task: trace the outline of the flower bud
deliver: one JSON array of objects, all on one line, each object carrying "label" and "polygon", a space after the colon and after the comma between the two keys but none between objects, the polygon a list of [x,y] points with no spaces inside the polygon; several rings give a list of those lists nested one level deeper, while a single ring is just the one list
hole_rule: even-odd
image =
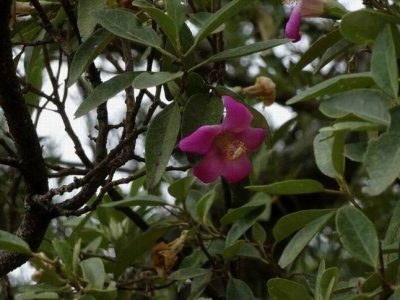
[{"label": "flower bud", "polygon": [[274,102],[276,95],[276,86],[274,82],[268,77],[264,76],[260,76],[256,78],[256,81],[254,85],[244,88],[243,91],[244,94],[250,96],[254,96],[259,97],[265,106],[269,106],[270,105]]}]

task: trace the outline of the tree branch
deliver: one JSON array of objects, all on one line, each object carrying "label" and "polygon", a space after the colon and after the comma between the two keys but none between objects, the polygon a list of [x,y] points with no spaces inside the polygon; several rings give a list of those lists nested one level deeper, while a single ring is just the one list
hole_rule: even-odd
[{"label": "tree branch", "polygon": [[[0,106],[2,107],[9,129],[17,150],[17,156],[19,160],[21,174],[24,179],[28,195],[45,194],[48,190],[48,183],[47,172],[42,154],[42,151],[36,131],[29,112],[25,103],[15,71],[12,53],[12,49],[10,37],[9,24],[11,4],[12,0],[0,0],[0,77],[4,79],[0,81]],[[31,204],[29,200],[32,196],[27,196],[25,204],[25,214],[19,227],[17,234],[28,243],[32,250],[36,251],[42,241],[51,217],[41,206]],[[24,263],[29,258],[25,255],[3,251],[0,254],[0,277]]]}]

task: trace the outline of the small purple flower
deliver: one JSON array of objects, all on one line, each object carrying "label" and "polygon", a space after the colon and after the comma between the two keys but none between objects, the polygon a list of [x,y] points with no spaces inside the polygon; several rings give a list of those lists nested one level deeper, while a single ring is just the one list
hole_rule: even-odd
[{"label": "small purple flower", "polygon": [[316,17],[321,16],[324,12],[324,8],[325,0],[300,0],[294,8],[291,13],[288,21],[285,28],[285,33],[287,37],[291,39],[295,42],[299,41],[301,37],[300,30],[301,21],[303,17]]},{"label": "small purple flower", "polygon": [[196,131],[181,140],[178,145],[179,149],[185,152],[194,153],[203,155],[201,162],[197,165],[193,167],[193,174],[205,183],[209,183],[222,176],[229,182],[233,183],[242,180],[250,174],[252,167],[250,160],[247,154],[257,149],[263,143],[265,136],[265,128],[255,128],[249,127],[253,117],[249,110],[242,104],[236,101],[231,96],[223,96],[223,101],[226,111],[225,117],[220,125],[207,125],[199,127]]}]

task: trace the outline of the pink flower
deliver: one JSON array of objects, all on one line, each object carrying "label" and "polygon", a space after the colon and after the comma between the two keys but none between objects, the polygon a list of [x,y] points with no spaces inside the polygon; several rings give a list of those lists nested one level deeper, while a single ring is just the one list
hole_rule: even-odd
[{"label": "pink flower", "polygon": [[299,41],[301,37],[300,30],[301,21],[303,17],[320,16],[324,13],[324,2],[326,1],[320,0],[300,0],[291,13],[285,29],[286,36],[291,39],[295,42]]},{"label": "pink flower", "polygon": [[185,152],[194,153],[203,155],[201,162],[197,165],[193,167],[193,174],[205,183],[209,183],[222,176],[229,182],[233,183],[242,180],[250,174],[252,167],[250,160],[247,154],[257,149],[262,143],[265,137],[265,128],[255,128],[249,127],[253,117],[249,110],[242,104],[236,101],[231,96],[223,96],[223,102],[226,109],[226,114],[221,125],[207,125],[199,127],[196,131],[181,140],[178,145],[179,149]]},{"label": "pink flower", "polygon": [[338,19],[348,12],[347,11],[344,6],[339,3],[335,0],[299,0],[294,8],[291,13],[288,21],[285,28],[285,33],[287,37],[291,39],[295,42],[299,41],[301,37],[300,30],[301,21],[303,17],[325,17],[329,18]]}]

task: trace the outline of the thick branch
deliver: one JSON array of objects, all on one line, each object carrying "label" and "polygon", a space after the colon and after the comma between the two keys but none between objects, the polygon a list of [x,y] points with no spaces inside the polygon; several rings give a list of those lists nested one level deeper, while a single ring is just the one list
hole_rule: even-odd
[{"label": "thick branch", "polygon": [[[48,191],[48,186],[47,173],[41,149],[36,131],[19,86],[19,81],[15,73],[14,63],[12,57],[12,49],[8,24],[10,14],[11,0],[0,0],[0,79],[0,103],[7,121],[10,133],[14,141],[17,150],[17,154],[20,164],[20,170],[25,182],[28,195],[43,194]],[[18,230],[17,234],[28,243],[33,251],[37,250],[45,234],[48,225],[52,217],[38,205],[31,205],[30,201],[25,201],[25,214]],[[10,271],[23,264],[29,258],[22,254],[7,252],[0,252],[0,276],[3,276]]]},{"label": "thick branch", "polygon": [[14,63],[12,57],[12,49],[8,24],[11,2],[11,0],[0,1],[0,78],[5,79],[0,81],[0,105],[2,108],[8,124],[10,133],[14,140],[20,161],[22,175],[26,183],[28,193],[35,194],[41,194],[46,193],[48,189],[47,174],[38,137],[32,122],[31,118],[20,89],[19,81],[15,73]]}]

